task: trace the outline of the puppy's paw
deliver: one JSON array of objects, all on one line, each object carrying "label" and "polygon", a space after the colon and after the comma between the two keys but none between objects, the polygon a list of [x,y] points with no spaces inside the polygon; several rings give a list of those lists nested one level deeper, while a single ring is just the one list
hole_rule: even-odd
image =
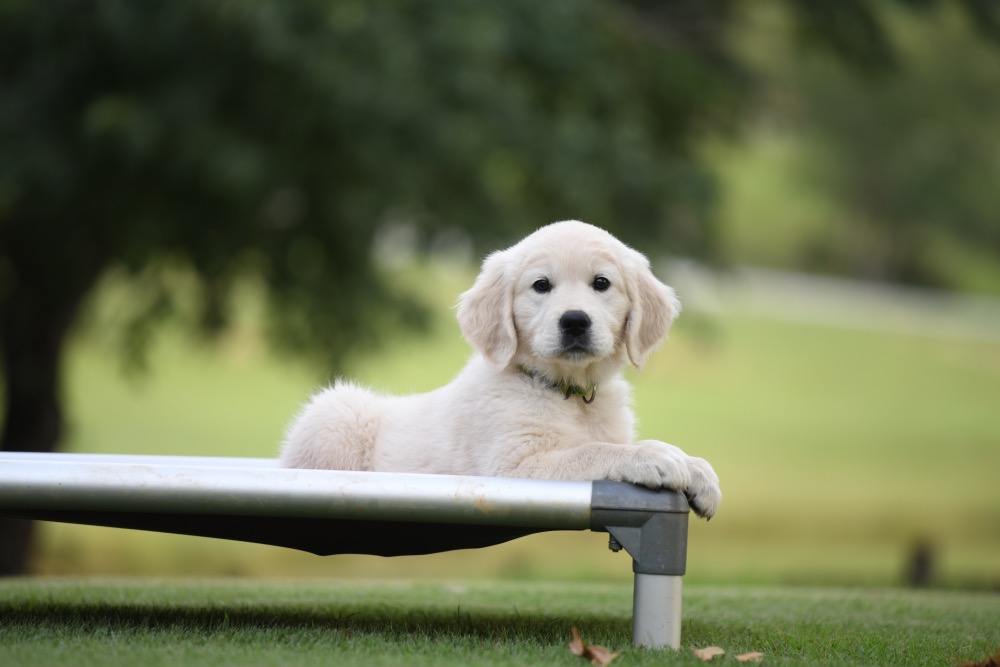
[{"label": "puppy's paw", "polygon": [[654,488],[665,488],[684,493],[687,497],[692,509],[699,516],[709,520],[715,514],[721,502],[722,496],[717,475],[711,465],[704,459],[686,455],[680,448],[653,439],[636,443],[637,451],[623,470],[622,480]]},{"label": "puppy's paw", "polygon": [[622,463],[621,480],[653,488],[666,488],[681,492],[686,492],[692,480],[687,457],[680,448],[655,440],[647,440],[636,443],[634,452],[629,452],[627,460]]},{"label": "puppy's paw", "polygon": [[694,457],[686,457],[688,469],[690,473],[690,482],[685,491],[690,504],[695,513],[707,520],[712,518],[716,512],[722,499],[718,478],[712,466],[705,459]]}]

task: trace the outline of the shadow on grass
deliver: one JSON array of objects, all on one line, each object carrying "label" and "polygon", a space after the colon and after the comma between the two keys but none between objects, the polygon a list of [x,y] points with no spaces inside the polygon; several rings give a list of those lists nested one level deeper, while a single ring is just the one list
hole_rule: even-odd
[{"label": "shadow on grass", "polygon": [[241,609],[192,607],[183,608],[138,604],[40,602],[14,608],[0,604],[0,630],[17,633],[19,628],[32,634],[47,633],[125,634],[144,635],[157,634],[231,637],[235,635],[305,635],[316,632],[355,639],[369,636],[383,641],[460,639],[476,641],[507,641],[546,644],[569,639],[571,625],[584,626],[590,639],[628,644],[631,630],[629,622],[596,613],[554,614],[521,614],[514,610],[467,610],[458,605],[453,609],[397,609],[384,606],[373,608],[350,606],[325,609],[296,609],[286,607]]}]

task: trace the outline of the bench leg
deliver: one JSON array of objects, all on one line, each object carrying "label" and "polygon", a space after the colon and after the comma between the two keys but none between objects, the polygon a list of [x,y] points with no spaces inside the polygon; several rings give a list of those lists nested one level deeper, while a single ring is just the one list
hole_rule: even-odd
[{"label": "bench leg", "polygon": [[598,481],[593,483],[591,529],[610,532],[609,548],[613,551],[624,549],[633,559],[634,586],[633,605],[633,644],[653,648],[679,648],[681,636],[681,609],[682,577],[686,570],[688,518],[690,507],[684,494],[664,489],[654,490],[620,482]]},{"label": "bench leg", "polygon": [[634,573],[633,621],[633,644],[654,648],[669,647],[675,649],[680,647],[681,624],[682,576]]}]

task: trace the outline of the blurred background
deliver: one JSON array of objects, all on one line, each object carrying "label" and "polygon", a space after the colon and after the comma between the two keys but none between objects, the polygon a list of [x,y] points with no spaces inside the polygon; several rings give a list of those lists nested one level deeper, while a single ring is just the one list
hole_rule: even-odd
[{"label": "blurred background", "polygon": [[[669,341],[633,380],[640,436],[669,441],[714,463],[726,497],[715,520],[691,524],[689,581],[1000,587],[1000,10],[993,0],[852,0],[503,2],[294,2],[7,0],[0,2],[0,364],[3,375],[3,450],[274,456],[287,422],[309,393],[337,376],[351,376],[390,392],[423,391],[446,383],[469,357],[451,310],[485,252],[506,246],[547,222],[575,217],[606,228],[651,258],[659,276],[676,287],[686,307]],[[606,552],[602,535],[567,533],[531,537],[491,549],[412,558],[318,557],[269,547],[106,529],[0,520],[0,573],[630,579],[627,556]]]}]

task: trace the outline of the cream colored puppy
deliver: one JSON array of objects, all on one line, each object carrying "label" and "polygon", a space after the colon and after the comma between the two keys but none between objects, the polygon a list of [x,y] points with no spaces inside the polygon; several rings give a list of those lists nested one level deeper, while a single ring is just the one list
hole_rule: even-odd
[{"label": "cream colored puppy", "polygon": [[717,476],[705,460],[689,456],[676,447],[653,439],[635,442],[628,386],[620,374],[627,362],[639,367],[665,336],[680,307],[673,290],[653,277],[647,259],[603,230],[576,220],[546,225],[511,248],[488,255],[473,286],[460,297],[457,314],[463,335],[477,352],[452,383],[427,393],[409,396],[384,396],[344,381],[315,394],[289,428],[280,458],[286,467],[579,480],[617,480],[685,492],[695,512],[710,519],[722,499]]}]

